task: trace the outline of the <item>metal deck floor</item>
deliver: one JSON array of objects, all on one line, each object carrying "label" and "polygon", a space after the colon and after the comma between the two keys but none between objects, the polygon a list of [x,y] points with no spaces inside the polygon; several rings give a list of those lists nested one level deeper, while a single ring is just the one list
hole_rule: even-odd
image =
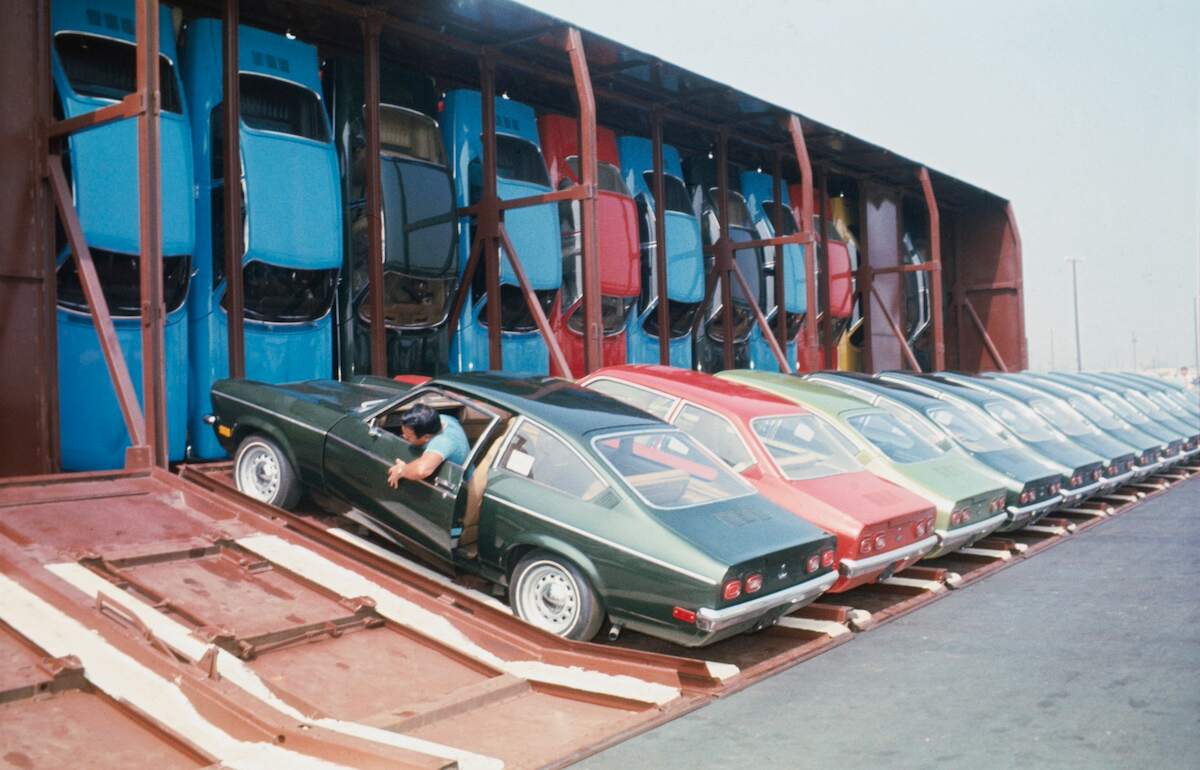
[{"label": "metal deck floor", "polygon": [[770,766],[899,767],[1195,767],[1200,738],[1200,478],[1192,478],[1114,519],[1065,539],[1058,547],[993,575],[806,663],[589,759],[579,767],[598,770],[644,766],[671,768]]}]

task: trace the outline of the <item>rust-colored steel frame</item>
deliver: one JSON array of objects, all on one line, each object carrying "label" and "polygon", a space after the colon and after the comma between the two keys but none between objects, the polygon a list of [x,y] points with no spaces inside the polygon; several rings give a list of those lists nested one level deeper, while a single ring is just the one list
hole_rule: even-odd
[{"label": "rust-colored steel frame", "polygon": [[224,270],[226,282],[225,301],[227,312],[227,344],[229,377],[243,378],[245,370],[244,341],[244,299],[242,265],[243,250],[241,169],[240,148],[240,88],[238,54],[239,46],[239,0],[224,0],[222,26],[223,47],[222,54],[224,104],[223,113],[223,171],[224,203],[222,213],[212,212],[212,216],[224,216]]},{"label": "rust-colored steel frame", "polygon": [[[898,265],[890,267],[872,268],[865,257],[860,257],[860,266],[857,276],[858,289],[862,299],[864,324],[865,360],[872,369],[870,342],[871,328],[871,299],[877,303],[889,328],[898,342],[905,361],[913,371],[922,372],[921,367],[897,322],[886,309],[882,298],[874,286],[873,276],[922,272],[931,273],[930,309],[933,344],[932,371],[943,371],[945,367],[945,351],[943,305],[940,212],[927,167],[922,166],[917,171],[917,177],[921,186],[927,211],[930,237],[930,261],[919,265]],[[861,245],[865,256],[870,248],[864,231]]]},{"label": "rust-colored steel frame", "polygon": [[142,340],[142,387],[144,409],[139,403],[127,363],[119,344],[109,309],[76,212],[62,164],[61,155],[52,152],[46,164],[47,180],[63,225],[131,444],[126,454],[126,467],[166,466],[168,460],[163,330],[162,246],[160,160],[159,6],[156,0],[136,0],[135,9],[136,59],[136,91],[119,102],[78,118],[53,122],[48,129],[48,136],[62,139],[77,131],[128,118],[136,118],[138,142],[140,327]]}]

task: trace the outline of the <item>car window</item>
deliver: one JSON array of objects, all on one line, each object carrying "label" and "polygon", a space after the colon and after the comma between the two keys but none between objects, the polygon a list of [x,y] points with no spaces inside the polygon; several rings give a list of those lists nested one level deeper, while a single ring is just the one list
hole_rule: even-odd
[{"label": "car window", "polygon": [[998,451],[1006,448],[1005,444],[990,430],[988,426],[963,409],[949,406],[939,406],[926,411],[929,417],[951,435],[963,446],[971,451],[980,452]]},{"label": "car window", "polygon": [[[597,188],[601,190],[616,193],[626,197],[633,197],[623,179],[619,169],[613,165],[602,161],[598,161],[597,168]],[[579,166],[578,156],[572,155],[567,158],[566,162],[576,179],[580,178],[581,174]]]},{"label": "car window", "polygon": [[665,420],[676,402],[675,398],[640,387],[608,379],[599,379],[589,383],[585,387],[613,398],[634,407],[642,410],[660,419]]},{"label": "car window", "polygon": [[1079,436],[1098,433],[1098,430],[1073,408],[1065,403],[1052,399],[1038,399],[1031,402],[1031,407],[1048,421],[1069,436]]},{"label": "car window", "polygon": [[925,461],[939,457],[944,451],[894,415],[883,411],[873,411],[852,415],[846,418],[847,423],[861,434],[863,438],[876,447],[889,458],[898,463],[908,463]]},{"label": "car window", "polygon": [[[664,176],[665,210],[686,214],[695,217],[695,211],[682,182],[676,177],[666,173]],[[653,194],[655,178],[654,171],[645,171],[642,176],[648,190]]]},{"label": "car window", "polygon": [[499,462],[499,467],[516,474],[558,490],[567,495],[590,502],[608,487],[582,459],[561,440],[544,428],[527,420],[521,425],[506,448]]},{"label": "car window", "polygon": [[740,472],[754,465],[755,460],[730,422],[724,418],[710,411],[689,404],[684,406],[674,420],[674,425],[685,432],[711,451],[734,470]]},{"label": "car window", "polygon": [[646,503],[657,508],[675,509],[711,503],[751,494],[752,488],[681,431],[665,430],[603,436],[593,439],[593,445],[599,454]]},{"label": "car window", "polygon": [[859,471],[863,468],[854,458],[844,439],[833,432],[827,426],[812,415],[789,415],[776,417],[760,417],[751,421],[751,429],[777,464],[785,477],[792,480],[813,479],[836,474]]},{"label": "car window", "polygon": [[1044,420],[1035,412],[1022,404],[1002,401],[992,401],[985,403],[984,407],[988,413],[1023,440],[1034,442],[1050,441],[1055,439],[1055,435]]},{"label": "car window", "polygon": [[1125,420],[1135,425],[1144,425],[1150,422],[1148,418],[1140,412],[1132,407],[1125,401],[1119,397],[1108,392],[1102,392],[1098,397],[1099,401],[1106,407],[1118,415]]},{"label": "car window", "polygon": [[1103,405],[1099,401],[1088,395],[1072,396],[1067,399],[1068,403],[1089,420],[1105,430],[1119,430],[1127,427],[1114,413]]}]

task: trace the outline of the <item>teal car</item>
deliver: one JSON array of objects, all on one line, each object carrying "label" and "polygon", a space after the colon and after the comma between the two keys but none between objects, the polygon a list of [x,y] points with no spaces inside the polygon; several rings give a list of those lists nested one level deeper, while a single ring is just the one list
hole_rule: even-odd
[{"label": "teal car", "polygon": [[1146,415],[1160,424],[1180,434],[1183,438],[1182,453],[1188,458],[1200,452],[1200,418],[1187,409],[1162,396],[1158,391],[1140,382],[1132,382],[1126,378],[1118,375],[1099,373],[1087,373],[1080,376],[1092,382],[1113,388],[1132,404]]},{"label": "teal car", "polygon": [[[764,627],[816,598],[838,580],[834,537],[766,499],[686,434],[631,406],[559,379],[478,373],[398,381],[368,377],[345,382],[325,380],[279,385],[228,379],[214,385],[212,425],[221,444],[234,453],[234,478],[241,492],[284,508],[294,506],[303,492],[318,492],[345,515],[446,572],[472,574],[506,589],[515,615],[546,631],[572,639],[591,640],[608,621],[611,635],[625,627],[691,647]],[[388,486],[388,469],[396,459],[413,462],[424,450],[403,440],[400,419],[418,403],[459,421],[471,447],[462,466],[443,461],[434,476]]]},{"label": "teal car", "polygon": [[[1070,504],[1104,491],[1104,465],[1106,458],[1069,441],[1047,442],[1038,445],[1040,457],[1055,468],[1062,477],[1061,488],[1063,503]],[[913,374],[906,372],[885,372],[879,377],[889,383],[899,383],[950,404],[956,404],[982,419],[1003,427],[990,413],[988,406],[1001,413],[994,405],[995,397],[954,383],[935,374]]]},{"label": "teal car", "polygon": [[856,459],[870,471],[931,501],[937,510],[934,528],[939,543],[925,558],[936,558],[972,544],[992,533],[1007,522],[1005,489],[976,461],[938,435],[926,422],[901,413],[894,413],[825,385],[784,374],[744,370],[727,370],[715,376],[738,382],[801,404],[826,419],[854,446]]},{"label": "teal car", "polygon": [[1004,429],[985,415],[978,415],[965,406],[943,400],[909,387],[857,373],[838,372],[809,375],[807,379],[834,387],[855,397],[896,414],[903,413],[914,419],[926,421],[942,440],[949,441],[978,462],[985,473],[1006,490],[1007,522],[999,529],[1011,532],[1033,523],[1062,504],[1060,471],[1005,434]]}]

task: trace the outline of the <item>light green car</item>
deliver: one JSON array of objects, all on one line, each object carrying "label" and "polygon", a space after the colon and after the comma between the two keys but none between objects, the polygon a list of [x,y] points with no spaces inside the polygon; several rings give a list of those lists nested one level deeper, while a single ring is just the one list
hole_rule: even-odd
[{"label": "light green car", "polygon": [[836,426],[852,445],[858,460],[872,472],[930,500],[937,508],[935,531],[940,543],[925,558],[936,558],[970,545],[995,531],[1006,522],[1005,492],[976,460],[917,420],[902,413],[891,413],[829,387],[784,374],[745,370],[728,370],[716,376],[751,386],[806,406]]}]

